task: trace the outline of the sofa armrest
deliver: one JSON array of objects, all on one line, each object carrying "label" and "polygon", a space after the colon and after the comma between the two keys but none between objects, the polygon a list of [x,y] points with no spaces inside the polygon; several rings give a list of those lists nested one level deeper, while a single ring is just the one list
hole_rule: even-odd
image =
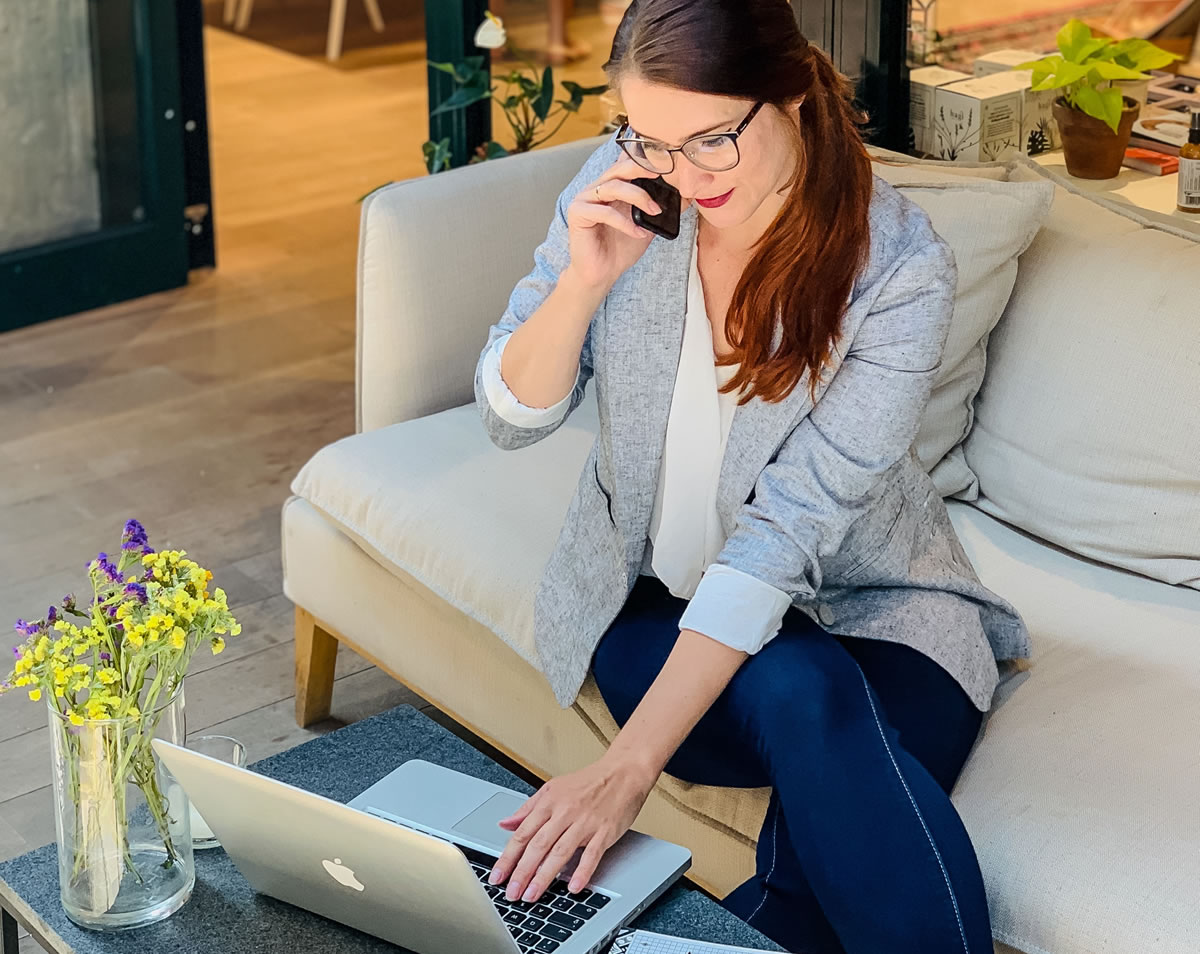
[{"label": "sofa armrest", "polygon": [[363,204],[360,232],[357,299],[356,423],[358,433],[473,402],[474,372],[490,327],[503,312],[514,286],[532,267],[534,250],[545,237],[559,194],[606,137],[595,137],[396,183],[373,193]]}]

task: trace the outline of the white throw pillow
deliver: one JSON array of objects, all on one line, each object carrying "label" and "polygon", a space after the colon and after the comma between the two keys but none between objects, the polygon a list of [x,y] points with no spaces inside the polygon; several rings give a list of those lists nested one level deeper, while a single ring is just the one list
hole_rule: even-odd
[{"label": "white throw pillow", "polygon": [[[1046,182],[1008,182],[982,178],[924,163],[897,167],[875,162],[872,168],[928,214],[935,231],[949,244],[955,256],[959,274],[953,319],[939,373],[915,443],[918,456],[942,495],[974,500],[979,486],[960,449],[973,424],[973,402],[985,376],[987,339],[1006,307],[1017,275],[1017,259],[1035,237],[1053,202],[1054,186]],[[968,172],[1008,173],[1005,164]]]},{"label": "white throw pillow", "polygon": [[[975,425],[963,450],[980,483],[979,509],[1078,554],[1171,583],[1200,588],[1200,322],[1195,281],[1200,277],[1200,232],[1193,238],[1138,214],[1073,192],[1067,183],[1058,186],[1053,212],[1021,261],[1020,279],[988,349],[988,373],[976,404]],[[1027,177],[1046,180],[1032,169]]]}]

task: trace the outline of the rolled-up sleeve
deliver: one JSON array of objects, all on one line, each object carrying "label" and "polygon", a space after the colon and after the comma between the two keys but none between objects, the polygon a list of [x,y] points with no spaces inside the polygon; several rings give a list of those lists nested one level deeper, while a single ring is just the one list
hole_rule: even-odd
[{"label": "rolled-up sleeve", "polygon": [[679,627],[700,633],[735,649],[754,655],[778,634],[785,614],[792,601],[788,593],[737,569],[719,564],[712,564],[706,571],[680,619]]},{"label": "rolled-up sleeve", "polygon": [[753,498],[739,510],[736,525],[715,560],[788,594],[795,603],[813,603],[822,583],[822,561],[839,550],[851,525],[873,504],[881,477],[910,451],[940,366],[953,310],[958,271],[950,247],[930,229],[933,238],[904,253],[881,286],[844,360],[819,401],[794,429],[756,480]]},{"label": "rolled-up sleeve", "polygon": [[527,428],[541,427],[556,423],[565,417],[570,407],[572,395],[570,391],[559,401],[547,408],[538,408],[522,404],[504,381],[501,371],[501,360],[504,349],[511,338],[509,334],[496,340],[484,356],[481,371],[483,388],[492,410],[504,421],[516,427]]}]

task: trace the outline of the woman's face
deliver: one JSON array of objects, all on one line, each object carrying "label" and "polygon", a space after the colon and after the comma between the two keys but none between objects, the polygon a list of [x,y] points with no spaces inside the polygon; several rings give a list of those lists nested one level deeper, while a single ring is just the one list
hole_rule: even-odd
[{"label": "woman's face", "polygon": [[[739,164],[724,172],[712,172],[699,168],[681,153],[674,153],[675,169],[662,177],[679,191],[684,199],[696,204],[700,215],[713,227],[728,228],[745,224],[788,180],[793,169],[795,146],[785,123],[796,122],[794,108],[785,113],[768,105],[761,108],[738,138]],[[636,76],[624,77],[619,90],[632,134],[676,148],[696,134],[734,131],[754,106],[754,101],[686,91],[646,81]],[[718,200],[727,195],[723,203],[715,204],[707,200]]]}]

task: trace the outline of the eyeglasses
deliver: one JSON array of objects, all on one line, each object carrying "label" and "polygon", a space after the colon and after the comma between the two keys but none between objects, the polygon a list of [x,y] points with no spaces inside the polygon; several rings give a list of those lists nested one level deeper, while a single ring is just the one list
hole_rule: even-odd
[{"label": "eyeglasses", "polygon": [[628,134],[629,127],[627,122],[623,123],[616,140],[631,159],[647,170],[662,175],[673,173],[675,166],[675,153],[682,153],[697,167],[707,171],[716,172],[726,171],[736,166],[741,160],[737,140],[765,103],[757,102],[736,129],[730,132],[714,134],[710,133],[690,138],[679,147],[671,148],[661,143]]}]

